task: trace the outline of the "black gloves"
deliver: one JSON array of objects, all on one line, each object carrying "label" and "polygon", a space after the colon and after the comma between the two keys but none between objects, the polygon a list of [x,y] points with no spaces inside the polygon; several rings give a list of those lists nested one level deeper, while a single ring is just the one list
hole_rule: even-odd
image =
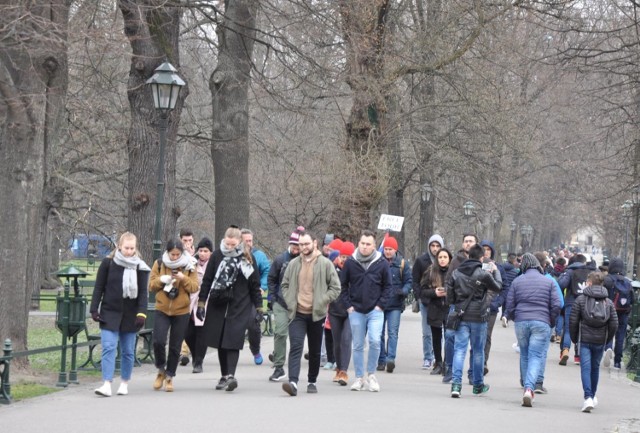
[{"label": "black gloves", "polygon": [[196,311],[196,318],[201,321],[204,321],[205,319],[205,305],[203,301],[199,301],[198,304]]}]

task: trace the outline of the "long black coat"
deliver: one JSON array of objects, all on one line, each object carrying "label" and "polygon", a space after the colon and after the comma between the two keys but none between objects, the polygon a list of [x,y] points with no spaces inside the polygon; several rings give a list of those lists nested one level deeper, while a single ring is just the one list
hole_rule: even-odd
[{"label": "long black coat", "polygon": [[[262,299],[259,276],[255,258],[253,257],[254,271],[247,280],[240,269],[233,288],[233,297],[227,305],[219,306],[208,304],[203,331],[204,340],[208,347],[241,350],[244,345],[245,332],[256,316],[256,308],[262,307]],[[203,277],[199,298],[203,301],[207,300],[211,286],[220,263],[224,259],[221,250],[215,250],[209,261]]]},{"label": "long black coat", "polygon": [[117,332],[136,332],[135,320],[138,313],[146,314],[147,310],[148,294],[147,289],[150,271],[137,270],[138,295],[136,299],[122,298],[123,292],[122,286],[124,267],[117,265],[112,258],[104,258],[98,270],[90,307],[90,313],[98,311],[101,317],[100,328]]},{"label": "long black coat", "polygon": [[447,317],[449,309],[449,305],[447,302],[446,296],[439,297],[436,295],[436,291],[431,282],[431,272],[440,272],[443,283],[446,277],[446,269],[443,273],[437,265],[430,265],[424,274],[420,283],[421,290],[420,293],[420,299],[422,303],[426,305],[427,311],[427,321],[430,326],[437,327],[442,327]]}]

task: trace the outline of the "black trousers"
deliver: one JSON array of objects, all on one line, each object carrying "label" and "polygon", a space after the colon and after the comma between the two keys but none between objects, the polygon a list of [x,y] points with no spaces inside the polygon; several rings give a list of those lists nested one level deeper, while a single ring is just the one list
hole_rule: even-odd
[{"label": "black trousers", "polygon": [[190,314],[190,318],[185,337],[185,341],[192,355],[194,365],[202,365],[207,350],[207,346],[204,339],[202,326],[196,326]]},{"label": "black trousers", "polygon": [[295,318],[289,323],[289,332],[290,348],[288,366],[289,381],[298,383],[301,365],[301,360],[304,347],[304,340],[306,334],[309,351],[309,359],[308,382],[315,383],[319,373],[323,332],[324,317],[318,321],[312,321],[312,315],[296,313]]},{"label": "black trousers", "polygon": [[[180,354],[181,346],[184,339],[189,320],[189,314],[174,316],[169,316],[156,309],[153,332],[153,345],[155,360],[155,366],[159,369],[165,369],[167,376],[175,376]],[[169,335],[168,356],[165,347],[167,343],[167,335]]]}]

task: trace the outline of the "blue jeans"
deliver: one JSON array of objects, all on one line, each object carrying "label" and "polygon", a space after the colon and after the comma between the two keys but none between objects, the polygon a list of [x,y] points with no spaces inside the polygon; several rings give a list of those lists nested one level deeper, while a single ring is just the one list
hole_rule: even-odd
[{"label": "blue jeans", "polygon": [[423,350],[423,361],[429,361],[433,362],[435,359],[433,348],[433,345],[431,328],[427,321],[427,307],[420,301],[420,311],[422,322],[422,328]]},{"label": "blue jeans", "polygon": [[123,381],[130,381],[134,364],[136,332],[119,332],[101,329],[101,340],[102,350],[101,363],[102,377],[104,381],[112,381],[114,376],[116,356],[118,345],[120,341],[121,349],[121,377]]},{"label": "blue jeans", "polygon": [[453,384],[462,384],[462,374],[467,348],[470,342],[473,352],[473,356],[471,360],[472,368],[473,386],[482,385],[484,381],[484,376],[483,372],[484,366],[484,347],[486,342],[487,326],[487,322],[470,322],[462,321],[455,333],[453,368]]},{"label": "blue jeans", "polygon": [[564,332],[564,318],[563,314],[559,314],[556,320],[555,329],[555,335],[558,336],[562,336]]},{"label": "blue jeans", "polygon": [[349,321],[352,333],[353,349],[353,363],[357,378],[364,378],[364,346],[366,335],[369,349],[366,368],[368,374],[375,374],[380,351],[380,338],[384,321],[384,313],[375,309],[366,314],[361,313],[354,311],[349,314]]},{"label": "blue jeans", "polygon": [[[629,313],[617,312],[618,320],[618,327],[615,336],[614,357],[614,363],[620,363],[622,360],[622,354],[624,346],[626,335]],[[607,349],[612,347],[612,343],[608,343],[606,346]]]},{"label": "blue jeans", "polygon": [[535,385],[538,381],[541,372],[546,361],[546,354],[550,343],[551,327],[545,322],[532,320],[515,322],[515,330],[516,336],[520,350],[520,375],[525,389],[535,389]]},{"label": "blue jeans", "polygon": [[599,378],[599,367],[604,351],[604,346],[605,345],[581,342],[579,346],[580,348],[580,364],[582,385],[585,399],[592,398],[596,395]]},{"label": "blue jeans", "polygon": [[571,310],[572,305],[565,305],[564,322],[565,326],[564,327],[564,332],[561,345],[561,349],[569,349],[571,345],[570,331],[568,327]]},{"label": "blue jeans", "polygon": [[[391,360],[395,360],[396,356],[400,322],[402,310],[384,310],[384,321],[381,336],[380,353],[378,362],[381,364]],[[387,343],[385,346],[385,328],[388,335]]]},{"label": "blue jeans", "polygon": [[449,369],[452,369],[454,354],[455,331],[448,329],[444,329],[445,348],[444,353],[445,355],[444,362]]}]

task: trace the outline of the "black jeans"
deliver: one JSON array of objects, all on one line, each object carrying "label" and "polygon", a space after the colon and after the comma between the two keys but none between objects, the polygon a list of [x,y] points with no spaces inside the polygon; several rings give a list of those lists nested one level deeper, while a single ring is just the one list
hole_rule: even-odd
[{"label": "black jeans", "polygon": [[248,328],[248,338],[250,350],[254,356],[260,353],[261,338],[262,332],[260,325],[257,321],[253,320],[252,319],[251,324]]},{"label": "black jeans", "polygon": [[[189,314],[174,316],[169,316],[156,309],[153,333],[153,345],[155,360],[155,366],[159,369],[165,369],[167,376],[175,376],[180,354],[181,344],[184,339],[189,319]],[[165,348],[168,334],[169,334],[168,359]]]},{"label": "black jeans", "polygon": [[343,317],[330,314],[329,317],[333,339],[334,352],[338,370],[347,371],[351,360],[352,338],[351,329],[348,316]]},{"label": "black jeans", "polygon": [[442,342],[443,330],[442,326],[430,326],[432,334],[433,349],[434,353],[435,360],[438,365],[442,365],[443,361],[442,352]]},{"label": "black jeans", "polygon": [[220,365],[221,375],[224,376],[230,375],[235,377],[235,374],[239,358],[239,350],[233,349],[224,349],[220,348],[218,351],[218,357]]},{"label": "black jeans", "polygon": [[289,381],[298,383],[300,373],[302,353],[304,348],[304,339],[306,334],[309,351],[309,360],[308,383],[315,383],[319,373],[321,354],[324,318],[316,322],[312,321],[312,315],[296,313],[295,318],[289,323],[289,333],[290,347],[288,369]]},{"label": "black jeans", "polygon": [[195,326],[193,319],[190,317],[185,337],[185,341],[192,355],[194,365],[202,365],[207,350],[207,346],[203,334],[203,326]]}]

